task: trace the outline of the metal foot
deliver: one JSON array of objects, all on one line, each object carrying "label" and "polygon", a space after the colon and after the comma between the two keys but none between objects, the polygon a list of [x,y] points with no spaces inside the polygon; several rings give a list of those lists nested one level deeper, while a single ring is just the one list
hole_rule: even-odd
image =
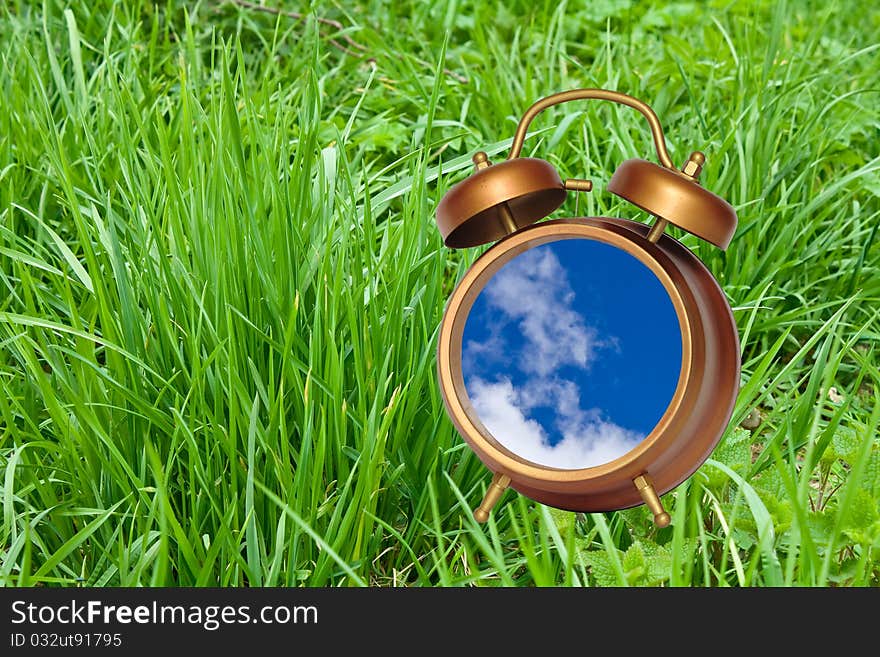
[{"label": "metal foot", "polygon": [[654,516],[654,522],[656,526],[662,528],[668,526],[671,521],[671,517],[664,509],[662,503],[653,486],[654,485],[646,473],[635,478],[633,482],[640,494],[644,502],[649,508]]},{"label": "metal foot", "polygon": [[501,473],[495,473],[491,483],[481,503],[473,513],[474,519],[478,522],[483,523],[487,521],[491,510],[497,503],[509,485],[510,483],[510,477]]}]

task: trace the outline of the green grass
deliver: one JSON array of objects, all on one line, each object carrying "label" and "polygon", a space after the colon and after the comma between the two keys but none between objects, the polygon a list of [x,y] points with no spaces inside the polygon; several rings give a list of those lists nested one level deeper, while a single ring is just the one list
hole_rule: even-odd
[{"label": "green grass", "polygon": [[[383,2],[314,4],[304,22],[226,3],[59,3],[13,2],[0,9],[0,389],[0,580],[8,585],[879,585],[880,581],[880,154],[879,13],[857,2],[712,3],[558,2]],[[509,492],[486,527],[469,517],[490,477],[447,420],[435,378],[435,341],[446,298],[477,253],[444,249],[432,219],[437,200],[469,169],[473,151],[504,152],[524,108],[543,95],[583,85],[618,89],[649,101],[661,118],[676,162],[697,148],[709,155],[702,183],[735,204],[741,223],[727,253],[675,231],[714,271],[734,307],[743,345],[743,384],[731,427],[713,457],[690,481],[665,497],[674,525],[656,531],[645,509],[590,515],[556,512]],[[571,198],[557,214],[642,216],[603,190],[616,165],[627,157],[654,157],[642,118],[631,110],[587,103],[546,112],[536,122],[524,153],[547,158],[566,176],[594,178],[595,192]],[[762,422],[751,432],[736,426],[755,410]],[[345,30],[314,21],[315,15],[340,21]]]}]

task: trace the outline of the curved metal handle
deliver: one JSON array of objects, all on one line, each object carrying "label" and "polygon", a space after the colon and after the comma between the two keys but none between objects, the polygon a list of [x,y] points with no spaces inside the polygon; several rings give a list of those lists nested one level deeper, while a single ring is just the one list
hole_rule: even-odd
[{"label": "curved metal handle", "polygon": [[668,169],[677,170],[667,151],[663,132],[659,119],[652,109],[645,103],[631,96],[618,92],[601,89],[586,88],[572,90],[551,95],[536,102],[524,114],[517,127],[510,152],[507,159],[513,159],[519,157],[528,127],[537,114],[551,106],[576,100],[589,99],[605,100],[632,107],[644,115],[648,121],[653,137],[658,158],[662,165]]}]

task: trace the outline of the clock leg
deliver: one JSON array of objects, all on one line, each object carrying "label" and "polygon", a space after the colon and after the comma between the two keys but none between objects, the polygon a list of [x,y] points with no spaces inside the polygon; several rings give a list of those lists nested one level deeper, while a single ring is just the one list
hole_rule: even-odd
[{"label": "clock leg", "polygon": [[671,521],[671,517],[664,509],[662,503],[653,486],[652,482],[646,473],[635,478],[633,482],[640,494],[644,502],[649,508],[654,516],[654,522],[656,526],[661,528],[669,525]]},{"label": "clock leg", "polygon": [[481,523],[486,522],[492,509],[500,499],[510,483],[510,477],[501,473],[495,473],[488,489],[481,503],[473,513],[475,520]]}]

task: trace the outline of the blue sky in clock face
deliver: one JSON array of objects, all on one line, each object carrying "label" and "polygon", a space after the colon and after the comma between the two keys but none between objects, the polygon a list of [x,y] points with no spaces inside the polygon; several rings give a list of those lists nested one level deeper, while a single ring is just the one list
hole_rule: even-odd
[{"label": "blue sky in clock face", "polygon": [[537,246],[509,260],[481,290],[466,320],[462,343],[463,377],[470,402],[486,429],[502,444],[528,461],[559,468],[576,469],[600,465],[627,453],[649,434],[664,413],[674,393],[680,373],[682,349],[679,324],[672,302],[660,280],[643,263],[624,251],[596,240],[566,239]]}]

